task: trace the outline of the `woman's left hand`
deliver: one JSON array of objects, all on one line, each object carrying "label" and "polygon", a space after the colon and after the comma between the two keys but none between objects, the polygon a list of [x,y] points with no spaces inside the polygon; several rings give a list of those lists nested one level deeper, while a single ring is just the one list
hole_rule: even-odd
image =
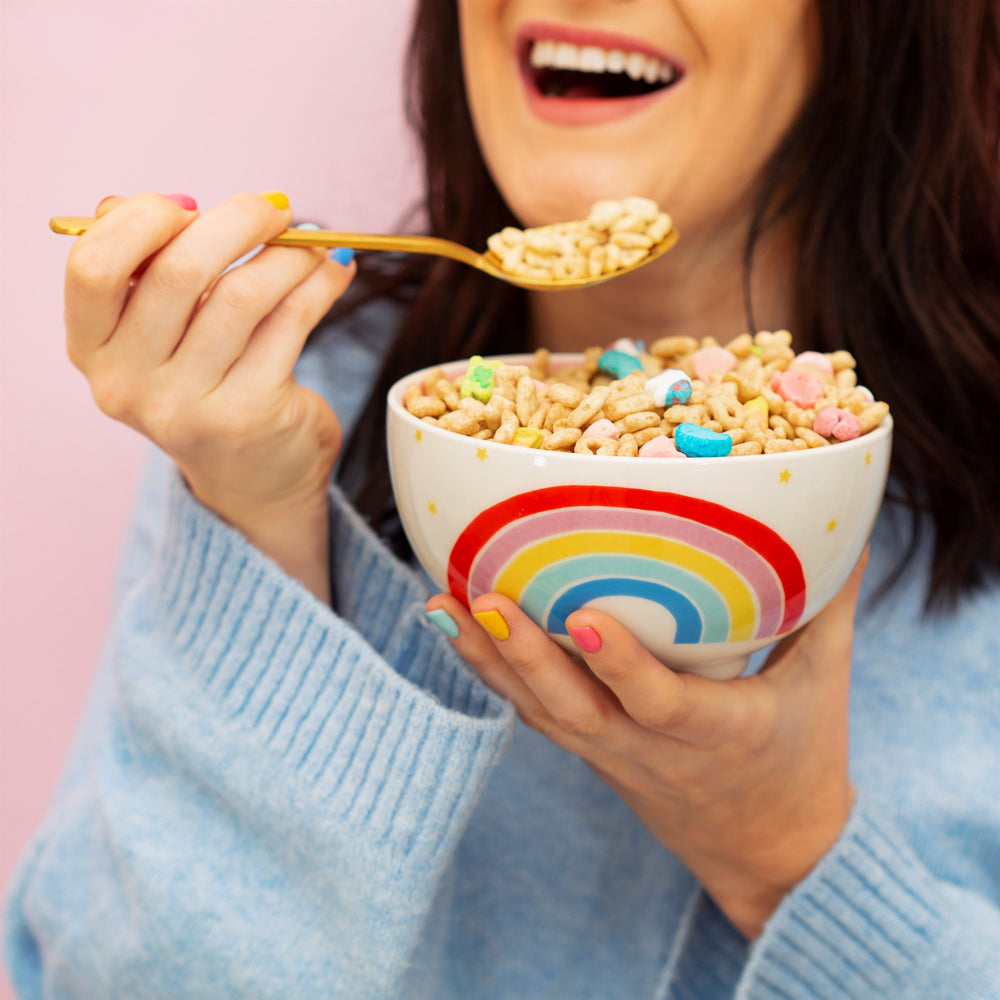
[{"label": "woman's left hand", "polygon": [[849,679],[855,609],[865,563],[864,557],[842,590],[812,622],[778,644],[760,673],[723,682],[668,670],[610,617],[590,608],[577,611],[566,620],[588,671],[555,643],[508,599],[496,594],[482,595],[472,605],[490,634],[451,596],[440,594],[428,601],[428,610],[445,609],[460,627],[453,645],[491,687],[513,702],[522,721],[581,758],[626,801],[654,836],[686,864],[729,919],[747,938],[756,938],[785,895],[814,867],[840,834],[851,810],[853,791],[847,771]]}]

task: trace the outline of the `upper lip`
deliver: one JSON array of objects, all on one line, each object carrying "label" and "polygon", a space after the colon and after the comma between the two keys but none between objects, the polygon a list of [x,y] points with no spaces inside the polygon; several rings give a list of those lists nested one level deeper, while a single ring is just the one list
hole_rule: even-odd
[{"label": "upper lip", "polygon": [[673,71],[675,78],[682,76],[684,71],[682,65],[671,55],[641,39],[608,30],[547,23],[530,23],[522,26],[517,35],[517,48],[520,59],[526,65],[535,41],[567,42],[580,47],[590,46],[609,51],[617,50],[626,54],[637,53],[656,60]]}]

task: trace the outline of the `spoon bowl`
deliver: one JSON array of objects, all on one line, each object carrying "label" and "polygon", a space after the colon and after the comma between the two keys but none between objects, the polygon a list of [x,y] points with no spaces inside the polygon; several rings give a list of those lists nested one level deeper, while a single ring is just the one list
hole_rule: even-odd
[{"label": "spoon bowl", "polygon": [[[395,234],[368,234],[291,228],[268,241],[268,245],[323,247],[327,248],[344,247],[365,251],[389,251],[424,254],[448,258],[478,269],[495,278],[523,288],[535,290],[558,290],[584,287],[616,278],[645,266],[662,256],[677,243],[678,231],[672,226],[663,238],[657,243],[637,262],[614,271],[595,276],[542,278],[517,275],[502,268],[498,257],[489,250],[481,253],[453,241],[436,237]],[[76,236],[86,232],[98,219],[90,217],[63,216],[50,219],[50,228],[54,233]]]}]

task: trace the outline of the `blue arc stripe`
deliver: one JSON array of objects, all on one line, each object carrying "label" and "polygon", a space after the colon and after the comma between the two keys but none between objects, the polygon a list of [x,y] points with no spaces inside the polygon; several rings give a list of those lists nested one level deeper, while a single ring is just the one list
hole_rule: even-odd
[{"label": "blue arc stripe", "polygon": [[559,635],[567,635],[566,616],[592,600],[603,597],[616,596],[629,596],[647,599],[664,607],[674,618],[676,625],[675,642],[679,644],[694,644],[700,642],[703,630],[701,617],[697,608],[687,596],[669,587],[652,581],[631,579],[604,579],[586,581],[572,587],[562,593],[553,605],[545,626],[548,632]]},{"label": "blue arc stripe", "polygon": [[[695,607],[699,622],[700,642],[724,642],[729,640],[732,626],[729,606],[717,590],[698,575],[682,567],[636,555],[598,553],[564,559],[547,567],[532,578],[517,599],[526,613],[536,621],[543,621],[554,613],[550,607],[574,581],[603,582],[607,589],[605,596],[624,593],[620,588],[624,580],[647,581],[651,586],[657,584],[687,600]],[[648,596],[650,600],[666,605],[660,596]]]}]

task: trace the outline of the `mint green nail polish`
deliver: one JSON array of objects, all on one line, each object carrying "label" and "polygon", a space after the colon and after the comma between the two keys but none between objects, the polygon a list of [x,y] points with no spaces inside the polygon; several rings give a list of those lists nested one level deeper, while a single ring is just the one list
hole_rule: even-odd
[{"label": "mint green nail polish", "polygon": [[459,634],[458,626],[452,616],[443,609],[437,609],[426,612],[426,616],[430,622],[436,626],[443,634],[452,639],[457,638]]}]

